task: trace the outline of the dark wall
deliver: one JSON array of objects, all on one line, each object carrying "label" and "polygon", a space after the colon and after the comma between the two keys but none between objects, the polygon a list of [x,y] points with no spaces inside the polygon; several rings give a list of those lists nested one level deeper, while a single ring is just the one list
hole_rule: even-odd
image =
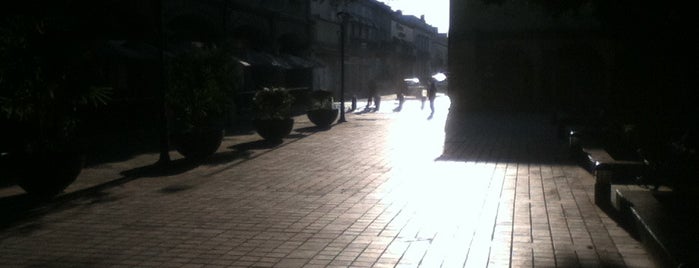
[{"label": "dark wall", "polygon": [[452,117],[472,111],[541,112],[552,112],[569,109],[581,109],[604,110],[610,113],[636,117],[640,121],[659,115],[687,121],[690,113],[697,114],[695,94],[691,94],[697,87],[697,43],[688,39],[698,31],[691,27],[692,16],[688,10],[687,4],[641,3],[626,1],[550,1],[470,0],[466,1],[452,0],[451,5],[451,23],[449,41],[450,94],[453,100]]}]

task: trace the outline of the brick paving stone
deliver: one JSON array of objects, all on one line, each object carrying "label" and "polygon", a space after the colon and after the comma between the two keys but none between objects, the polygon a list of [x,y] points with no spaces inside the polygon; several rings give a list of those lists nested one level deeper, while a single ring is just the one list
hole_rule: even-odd
[{"label": "brick paving stone", "polygon": [[[174,173],[123,177],[158,160],[156,154],[139,155],[125,161],[88,167],[58,203],[37,209],[37,215],[0,230],[0,266],[193,267],[593,267],[654,267],[648,255],[638,242],[593,204],[594,179],[582,169],[567,161],[565,147],[542,117],[531,115],[476,115],[465,118],[453,135],[444,136],[448,99],[441,95],[437,100],[438,111],[432,120],[426,120],[429,111],[420,110],[418,101],[407,101],[401,113],[393,113],[390,100],[384,103],[384,110],[374,113],[348,113],[347,122],[322,131],[314,131],[305,116],[297,117],[294,135],[275,148],[253,148],[241,153],[235,145],[251,143],[260,139],[256,134],[228,135],[216,156],[209,162]],[[0,199],[17,194],[17,189],[0,189]]]}]

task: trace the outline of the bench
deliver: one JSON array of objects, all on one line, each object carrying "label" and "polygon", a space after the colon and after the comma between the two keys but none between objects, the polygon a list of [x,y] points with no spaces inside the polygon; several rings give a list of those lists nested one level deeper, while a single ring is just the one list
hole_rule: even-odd
[{"label": "bench", "polygon": [[647,165],[641,161],[616,159],[608,153],[605,149],[599,148],[584,148],[583,146],[582,150],[587,159],[585,165],[595,178],[594,198],[597,205],[603,208],[607,208],[611,207],[611,203],[612,185],[627,184],[636,184],[638,177],[642,176]]}]

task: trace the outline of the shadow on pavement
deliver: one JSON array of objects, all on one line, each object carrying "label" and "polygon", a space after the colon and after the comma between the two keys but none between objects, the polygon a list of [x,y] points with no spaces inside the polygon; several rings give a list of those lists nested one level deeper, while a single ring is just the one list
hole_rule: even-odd
[{"label": "shadow on pavement", "polygon": [[156,163],[123,171],[120,174],[126,177],[132,177],[136,178],[149,177],[170,176],[184,173],[197,167],[201,164],[197,161],[192,161],[185,159],[177,159],[165,164]]},{"label": "shadow on pavement", "polygon": [[[115,162],[126,161],[136,155],[147,153],[159,153],[159,138],[158,133],[154,130],[149,131],[133,131],[109,132],[93,136],[89,138],[86,167],[95,166],[106,163]],[[237,125],[226,127],[226,137],[237,136],[247,136],[255,133],[254,127],[248,122],[244,122]]]},{"label": "shadow on pavement", "polygon": [[444,161],[509,162],[551,164],[567,164],[572,162],[568,157],[567,144],[556,136],[556,128],[544,115],[532,114],[471,114],[458,117],[454,116],[447,121],[443,155],[436,160]]},{"label": "shadow on pavement", "polygon": [[195,188],[195,186],[190,185],[178,184],[174,184],[176,185],[172,185],[164,187],[159,190],[159,192],[167,194],[172,194],[184,191]]},{"label": "shadow on pavement", "polygon": [[332,124],[331,126],[323,127],[313,126],[309,127],[305,127],[296,129],[297,132],[304,133],[313,133],[317,132],[326,131],[330,130],[332,128]]},{"label": "shadow on pavement", "polygon": [[[607,256],[600,254],[599,259],[593,258],[586,258],[584,251],[590,251],[594,252],[594,248],[587,247],[585,248],[565,249],[566,252],[556,256],[555,263],[550,263],[551,265],[546,264],[540,266],[553,267],[594,267],[617,268],[624,268],[628,267],[621,259],[611,256]],[[527,265],[530,266],[537,267],[540,265]],[[578,256],[579,254],[583,256]]]},{"label": "shadow on pavement", "polygon": [[[152,164],[119,172],[122,177],[87,188],[57,196],[51,199],[37,197],[27,194],[16,195],[0,198],[0,229],[9,227],[21,222],[25,219],[42,216],[56,210],[64,209],[80,205],[89,205],[114,201],[121,198],[110,195],[108,190],[138,179],[144,178],[175,175],[184,173],[202,165],[215,165],[227,163],[235,159],[247,158],[251,153],[245,151],[219,152],[206,159],[198,161],[192,161],[185,159],[174,160],[166,164]],[[170,186],[160,190],[164,193],[173,193],[185,190],[177,186]]]},{"label": "shadow on pavement", "polygon": [[16,220],[18,214],[22,214],[27,211],[43,203],[44,201],[31,196],[27,194],[21,194],[23,195],[8,196],[10,197],[0,198],[0,210],[2,217],[0,217],[0,228],[5,227]]},{"label": "shadow on pavement", "polygon": [[200,162],[201,165],[211,166],[220,165],[226,164],[236,160],[243,159],[250,159],[252,154],[248,151],[243,151],[237,150],[235,151],[231,151],[219,152],[205,159]]},{"label": "shadow on pavement", "polygon": [[110,133],[93,136],[89,138],[85,166],[88,167],[95,166],[106,163],[126,161],[136,155],[148,153],[157,153],[159,141],[156,134],[149,132],[140,132],[136,133],[128,132]]},{"label": "shadow on pavement", "polygon": [[239,151],[259,150],[264,149],[271,149],[276,147],[282,144],[283,142],[282,140],[276,141],[261,140],[257,140],[257,141],[248,142],[234,145],[228,147],[229,149],[233,149]]},{"label": "shadow on pavement", "polygon": [[301,133],[294,133],[287,135],[286,139],[287,138],[292,139],[300,139],[305,137],[308,135]]},{"label": "shadow on pavement", "polygon": [[[43,216],[53,211],[66,209],[81,205],[90,205],[115,201],[121,198],[107,193],[106,190],[126,183],[135,179],[134,177],[122,177],[122,178],[105,183],[92,187],[58,196],[51,199],[37,197],[28,194],[24,194],[0,198],[0,229],[4,229],[22,223],[23,221]],[[40,225],[33,223],[22,227],[20,229],[26,229],[28,225],[33,227],[25,231],[30,232],[40,229]]]},{"label": "shadow on pavement", "polygon": [[[88,205],[113,201],[120,198],[111,195],[108,190],[138,179],[165,176],[171,176],[185,173],[203,165],[209,166],[224,165],[241,159],[246,160],[254,158],[256,151],[270,150],[284,145],[285,141],[276,141],[259,140],[228,146],[229,151],[220,151],[207,158],[199,160],[177,159],[165,164],[155,163],[126,170],[119,172],[120,178],[105,182],[91,187],[60,195],[52,199],[39,198],[28,194],[14,195],[0,198],[0,229],[16,225],[26,219],[40,217],[53,211],[65,209],[80,205]],[[295,131],[300,132],[290,135],[286,138],[297,140],[324,129],[315,127],[306,127]],[[93,164],[121,161],[123,157],[130,157],[134,151],[129,151],[128,153],[102,157],[93,162]],[[192,186],[184,185],[172,185],[161,188],[158,192],[170,194],[177,193],[192,188]],[[227,135],[229,136],[250,134],[248,130],[241,130],[240,132]]]}]

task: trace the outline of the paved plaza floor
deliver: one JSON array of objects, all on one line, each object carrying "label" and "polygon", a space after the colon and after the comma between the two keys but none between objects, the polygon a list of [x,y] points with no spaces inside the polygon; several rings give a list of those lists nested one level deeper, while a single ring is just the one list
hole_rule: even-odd
[{"label": "paved plaza floor", "polygon": [[[218,153],[205,162],[194,165],[182,162],[173,151],[174,165],[170,170],[154,170],[149,168],[157,159],[157,153],[135,155],[127,160],[91,166],[84,170],[74,185],[55,201],[37,207],[0,230],[0,267],[655,267],[643,247],[593,203],[593,177],[567,159],[564,143],[557,139],[552,125],[541,116],[470,116],[451,123],[453,135],[445,136],[449,98],[438,96],[434,118],[428,121],[429,107],[422,109],[419,101],[410,98],[401,112],[392,112],[396,104],[392,98],[384,99],[380,112],[348,112],[346,121],[327,130],[314,129],[304,116],[296,118],[295,131],[280,145],[268,146],[254,133],[227,136]],[[15,187],[0,189],[0,201],[21,199],[21,190]]]}]

